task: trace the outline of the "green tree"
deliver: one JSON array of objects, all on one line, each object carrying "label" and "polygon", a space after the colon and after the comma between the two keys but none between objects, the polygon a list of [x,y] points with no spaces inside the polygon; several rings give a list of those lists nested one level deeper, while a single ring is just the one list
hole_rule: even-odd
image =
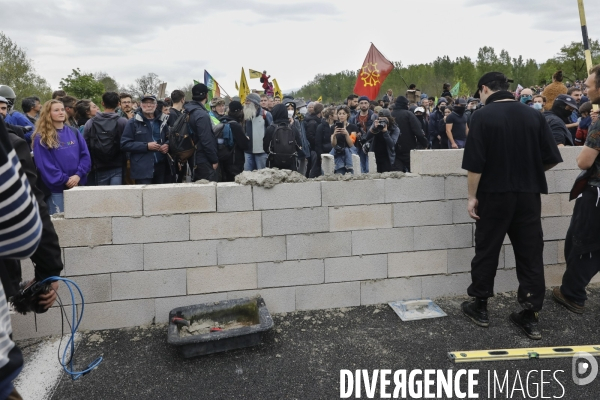
[{"label": "green tree", "polygon": [[110,76],[105,72],[100,71],[93,74],[95,80],[96,80],[102,84],[105,92],[119,92],[119,86],[115,79]]},{"label": "green tree", "polygon": [[51,88],[45,79],[36,74],[31,61],[27,56],[26,52],[0,30],[0,84],[9,86],[14,90],[17,97],[14,106],[21,111],[21,99],[31,96],[37,96],[44,102],[51,98]]},{"label": "green tree", "polygon": [[69,94],[79,99],[88,99],[99,105],[101,104],[101,96],[104,92],[104,85],[96,80],[92,73],[82,73],[78,67],[77,69],[73,69],[71,74],[65,78],[61,79],[59,86]]},{"label": "green tree", "polygon": [[[572,42],[571,44],[561,47],[560,52],[553,58],[547,61],[551,64],[547,66],[556,68],[556,70],[552,72],[552,74],[558,70],[562,70],[566,81],[584,80],[587,78],[588,74],[584,51],[582,42]],[[590,48],[592,59],[592,64],[597,65],[600,61],[600,44],[598,40],[590,40]]]}]

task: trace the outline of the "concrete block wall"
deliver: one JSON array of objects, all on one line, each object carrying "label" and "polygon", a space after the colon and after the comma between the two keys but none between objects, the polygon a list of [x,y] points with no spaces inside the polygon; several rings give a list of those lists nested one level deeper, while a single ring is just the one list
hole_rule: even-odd
[{"label": "concrete block wall", "polygon": [[[413,152],[413,165],[417,171],[399,179],[309,182],[280,184],[271,189],[226,183],[75,188],[65,193],[65,214],[53,219],[64,252],[65,274],[79,284],[84,292],[86,304],[82,328],[93,330],[118,328],[167,321],[169,311],[175,307],[261,294],[272,313],[374,304],[396,300],[465,294],[470,281],[470,263],[474,253],[473,241],[475,225],[466,212],[467,179],[460,167],[462,151],[436,151]],[[574,159],[579,149],[565,147],[561,152],[566,162],[547,173],[552,193],[543,196],[542,209],[545,244],[544,258],[549,286],[558,284],[565,268],[564,241],[573,207],[566,194],[578,172]],[[38,332],[33,329],[33,316],[12,315],[14,335],[17,339],[60,333],[59,311],[55,308],[37,318]],[[516,290],[515,257],[508,237],[500,253],[495,288],[497,292]],[[60,292],[63,299],[68,298],[63,287]]]}]

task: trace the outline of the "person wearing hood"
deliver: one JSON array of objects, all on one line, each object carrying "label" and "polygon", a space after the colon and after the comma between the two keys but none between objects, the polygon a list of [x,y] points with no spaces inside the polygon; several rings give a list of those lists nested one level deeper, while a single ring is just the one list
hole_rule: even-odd
[{"label": "person wearing hood", "polygon": [[121,138],[121,151],[130,152],[131,178],[136,180],[136,184],[164,184],[167,171],[167,155],[169,148],[167,138],[168,124],[167,126],[168,115],[163,114],[161,110],[157,110],[157,98],[153,95],[147,94],[142,96],[141,107],[137,110],[132,119],[128,120]]},{"label": "person wearing hood", "polygon": [[397,142],[398,150],[396,156],[397,160],[395,164],[399,165],[399,170],[403,172],[410,172],[410,151],[417,148],[417,143],[421,144],[423,148],[427,148],[429,143],[423,132],[422,127],[420,122],[414,114],[408,110],[408,100],[403,96],[397,96],[394,108],[391,114],[399,128],[401,133]]},{"label": "person wearing hood", "polygon": [[293,111],[293,123],[300,136],[301,140],[300,144],[301,148],[298,154],[298,172],[303,175],[306,175],[311,154],[311,147],[306,134],[305,116],[307,115],[308,111],[307,105],[302,99],[297,99],[290,103],[289,101],[285,102],[288,112]]},{"label": "person wearing hood", "polygon": [[[107,125],[115,126],[113,131],[107,133],[115,136],[119,144],[128,120],[116,114],[116,110],[119,104],[119,95],[115,92],[107,92],[102,95],[102,105],[105,112],[99,112],[85,123],[83,130],[83,136],[88,146],[92,161],[92,171],[96,185],[100,186],[109,185],[122,185],[122,171],[125,161],[124,153],[120,151],[115,154],[111,157],[101,154],[96,153],[95,149],[91,142],[95,139],[95,136],[102,134],[94,124],[100,127]],[[115,121],[111,124],[105,124],[109,120]]]},{"label": "person wearing hood", "polygon": [[217,147],[217,140],[213,133],[213,127],[210,116],[206,108],[208,89],[206,85],[199,83],[192,87],[192,101],[184,105],[184,109],[189,115],[189,125],[193,133],[193,141],[197,147],[194,160],[195,164],[193,176],[194,181],[204,179],[215,182],[218,180],[217,170],[219,161]]},{"label": "person wearing hood", "polygon": [[444,96],[438,100],[435,109],[431,112],[429,120],[429,140],[431,144],[431,148],[436,149],[447,149],[447,144],[442,142],[442,138],[445,138],[445,132],[442,136],[438,131],[438,127],[440,123],[444,118],[444,112],[446,108],[447,104],[447,100]]},{"label": "person wearing hood", "polygon": [[248,171],[259,170],[266,167],[267,155],[263,150],[263,140],[267,127],[273,123],[273,118],[271,113],[263,109],[260,105],[260,95],[253,93],[246,96],[244,104],[244,133],[250,138],[250,143],[245,155],[246,159],[244,170]]},{"label": "person wearing hood", "polygon": [[400,130],[396,124],[389,110],[385,109],[380,112],[377,120],[371,126],[366,136],[366,141],[371,143],[365,153],[372,151],[375,155],[377,166],[377,172],[381,173],[393,171],[398,171],[398,166],[396,163],[396,144],[400,134]]},{"label": "person wearing hood", "polygon": [[427,116],[425,107],[419,106],[413,112],[421,124],[421,126],[426,138],[429,138],[429,125],[427,120],[426,119]]},{"label": "person wearing hood", "polygon": [[565,94],[561,94],[556,97],[550,111],[545,111],[543,114],[551,130],[558,147],[569,146],[574,146],[572,135],[565,124],[570,123],[569,118],[574,110],[578,109],[575,99],[570,96]]},{"label": "person wearing hood", "polygon": [[310,146],[311,151],[310,158],[310,167],[308,175],[309,178],[313,178],[319,176],[321,173],[321,164],[320,153],[316,153],[316,142],[317,130],[322,121],[322,112],[324,108],[323,104],[316,102],[312,106],[312,111],[305,117],[304,121],[306,137]]},{"label": "person wearing hood", "polygon": [[[273,136],[278,127],[288,125],[294,133],[295,141],[295,146],[298,153],[302,150],[302,139],[298,130],[296,122],[293,115],[284,104],[278,104],[273,107],[272,111],[273,123],[266,130],[263,140],[263,149],[266,154],[270,154]],[[277,167],[274,160],[270,157],[267,158],[267,167],[270,168]],[[291,168],[294,171],[298,171],[298,164],[296,161]]]},{"label": "person wearing hood", "polygon": [[460,149],[464,148],[469,130],[467,123],[467,116],[464,115],[466,107],[466,101],[460,98],[456,100],[453,110],[446,119],[446,134],[448,138],[448,149]]},{"label": "person wearing hood", "polygon": [[[249,145],[249,138],[244,134],[242,124],[244,120],[243,105],[238,101],[232,101],[229,105],[229,110],[227,114],[220,119],[222,124],[229,124],[231,138],[226,138],[224,133],[222,139],[218,139],[218,145],[220,182],[233,182],[236,176],[244,171],[245,157],[245,152]],[[223,144],[220,140],[224,140]],[[227,141],[231,142],[228,145]]]}]

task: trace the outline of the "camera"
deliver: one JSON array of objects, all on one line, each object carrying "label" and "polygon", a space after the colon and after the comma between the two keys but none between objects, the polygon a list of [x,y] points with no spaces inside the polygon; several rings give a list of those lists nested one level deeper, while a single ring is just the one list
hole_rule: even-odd
[{"label": "camera", "polygon": [[388,124],[389,123],[385,120],[376,120],[374,123],[373,128],[375,132],[382,132],[385,126],[386,127]]},{"label": "camera", "polygon": [[50,291],[50,283],[32,282],[30,284],[27,282],[21,282],[19,292],[10,299],[10,301],[16,311],[24,315],[28,312],[32,311],[38,314],[48,311],[44,307],[39,305],[39,295],[47,293]]}]

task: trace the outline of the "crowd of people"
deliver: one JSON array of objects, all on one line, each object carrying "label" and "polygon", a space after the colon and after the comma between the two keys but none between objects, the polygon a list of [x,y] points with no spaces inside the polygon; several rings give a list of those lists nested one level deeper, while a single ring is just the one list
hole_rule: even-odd
[{"label": "crowd of people", "polygon": [[[377,172],[410,171],[410,151],[417,149],[462,149],[466,146],[472,114],[483,106],[477,97],[453,97],[448,83],[444,84],[439,99],[423,93],[412,83],[403,95],[395,96],[390,88],[378,101],[351,93],[341,104],[326,105],[289,96],[273,96],[272,91],[247,94],[242,105],[239,97],[209,99],[209,89],[201,82],[193,87],[191,100],[180,90],[174,90],[166,99],[159,99],[153,94],[145,94],[138,100],[128,93],[105,92],[100,107],[88,99],[78,99],[60,90],[53,93],[53,99],[42,105],[36,96],[21,100],[23,113],[14,110],[15,93],[9,86],[0,86],[0,111],[9,130],[24,138],[31,146],[41,179],[39,183],[53,211],[63,211],[63,192],[76,186],[89,185],[158,184],[201,180],[216,181],[233,181],[240,172],[271,167],[294,170],[312,179],[322,174],[322,155],[329,154],[334,157],[335,173],[354,173],[353,155],[359,155],[361,173],[369,173],[368,152],[375,153]],[[552,84],[545,87],[519,88],[513,93],[515,99],[543,113],[558,146],[584,145],[590,124],[598,119],[580,82],[564,86],[562,71],[556,71]]]}]

